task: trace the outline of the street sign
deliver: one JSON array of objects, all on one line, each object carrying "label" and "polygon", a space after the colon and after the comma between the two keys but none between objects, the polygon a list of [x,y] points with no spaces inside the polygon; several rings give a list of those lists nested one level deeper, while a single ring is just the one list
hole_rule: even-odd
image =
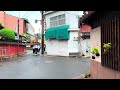
[{"label": "street sign", "polygon": [[14,28],[14,32],[18,33],[18,22],[17,24]]}]

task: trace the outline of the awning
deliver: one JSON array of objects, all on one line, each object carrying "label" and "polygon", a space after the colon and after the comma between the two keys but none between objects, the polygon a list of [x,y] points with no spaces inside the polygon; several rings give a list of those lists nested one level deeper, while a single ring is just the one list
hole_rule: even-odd
[{"label": "awning", "polygon": [[89,32],[93,29],[89,26],[87,25],[82,25],[82,28],[78,31],[81,32]]},{"label": "awning", "polygon": [[47,41],[49,38],[60,39],[69,39],[69,32],[68,31],[69,25],[63,25],[65,26],[61,26],[47,29],[45,33],[45,37]]}]

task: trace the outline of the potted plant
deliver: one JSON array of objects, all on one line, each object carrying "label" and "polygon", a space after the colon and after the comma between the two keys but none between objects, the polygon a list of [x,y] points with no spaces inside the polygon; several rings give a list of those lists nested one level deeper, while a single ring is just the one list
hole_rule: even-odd
[{"label": "potted plant", "polygon": [[99,51],[99,47],[97,46],[92,48],[91,47],[91,52],[93,55],[92,54],[92,59],[95,59],[95,56],[98,56],[96,57],[100,56]]},{"label": "potted plant", "polygon": [[107,54],[109,51],[111,47],[111,43],[106,43],[105,45],[105,42],[103,46],[104,50],[104,54]]}]

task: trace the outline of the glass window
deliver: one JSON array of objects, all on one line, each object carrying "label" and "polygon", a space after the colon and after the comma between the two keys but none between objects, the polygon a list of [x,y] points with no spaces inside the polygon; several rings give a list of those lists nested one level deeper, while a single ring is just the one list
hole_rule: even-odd
[{"label": "glass window", "polygon": [[53,27],[53,22],[50,22],[50,27]]},{"label": "glass window", "polygon": [[65,18],[65,14],[62,14],[62,18]]},{"label": "glass window", "polygon": [[53,21],[54,18],[52,17],[51,16],[50,21]]},{"label": "glass window", "polygon": [[54,20],[57,20],[57,16],[56,17],[55,15]]},{"label": "glass window", "polygon": [[56,16],[50,18],[50,27],[53,27],[61,25],[65,25],[65,14],[60,15]]},{"label": "glass window", "polygon": [[62,15],[60,15],[59,14],[58,19],[61,19]]}]

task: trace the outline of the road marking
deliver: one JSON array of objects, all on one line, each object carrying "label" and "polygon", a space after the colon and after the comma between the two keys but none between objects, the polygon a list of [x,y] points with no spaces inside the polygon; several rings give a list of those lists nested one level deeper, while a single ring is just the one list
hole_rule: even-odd
[{"label": "road marking", "polygon": [[45,61],[45,63],[52,63],[54,61]]}]

